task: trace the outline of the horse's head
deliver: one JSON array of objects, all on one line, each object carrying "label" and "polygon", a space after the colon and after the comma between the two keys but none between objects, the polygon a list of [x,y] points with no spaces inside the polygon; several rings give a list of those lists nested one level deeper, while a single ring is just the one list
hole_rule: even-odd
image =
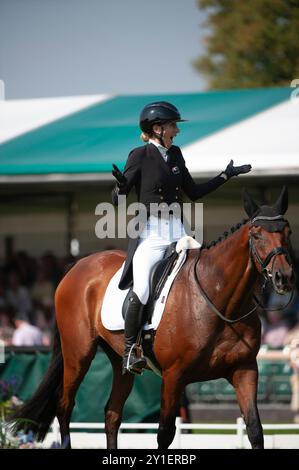
[{"label": "horse's head", "polygon": [[294,288],[295,277],[291,257],[289,252],[291,248],[290,239],[291,230],[288,222],[284,217],[288,207],[288,195],[287,188],[284,187],[278,199],[274,205],[270,206],[258,206],[247,192],[244,190],[244,208],[250,219],[249,244],[253,260],[258,271],[262,273],[267,279],[272,281],[273,287],[278,294],[284,294],[290,291]]}]

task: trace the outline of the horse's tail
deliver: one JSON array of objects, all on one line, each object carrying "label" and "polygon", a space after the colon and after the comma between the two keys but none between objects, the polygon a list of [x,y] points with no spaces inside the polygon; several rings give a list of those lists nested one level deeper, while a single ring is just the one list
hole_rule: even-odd
[{"label": "horse's tail", "polygon": [[11,418],[12,426],[12,430],[14,434],[21,430],[27,432],[31,430],[35,433],[38,441],[43,441],[55,416],[61,395],[63,379],[63,361],[61,347],[60,337],[57,325],[55,325],[54,339],[53,343],[52,358],[48,370],[46,374],[32,398],[21,407]]}]

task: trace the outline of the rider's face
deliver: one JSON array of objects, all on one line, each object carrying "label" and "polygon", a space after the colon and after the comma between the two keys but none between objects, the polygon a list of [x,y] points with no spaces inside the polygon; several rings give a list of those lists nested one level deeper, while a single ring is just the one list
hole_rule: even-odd
[{"label": "rider's face", "polygon": [[177,124],[175,121],[171,121],[164,124],[163,125],[163,135],[161,135],[162,133],[162,127],[157,125],[158,126],[154,126],[154,129],[156,133],[160,134],[163,138],[166,148],[170,148],[173,142],[174,137],[180,132],[179,127],[178,129]]}]

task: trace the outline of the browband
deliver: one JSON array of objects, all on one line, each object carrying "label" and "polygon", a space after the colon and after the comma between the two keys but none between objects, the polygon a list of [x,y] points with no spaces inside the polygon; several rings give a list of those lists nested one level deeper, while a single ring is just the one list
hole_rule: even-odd
[{"label": "browband", "polygon": [[255,221],[260,220],[270,220],[268,221],[275,220],[284,220],[283,215],[279,215],[275,216],[257,216],[253,219],[251,221],[252,225]]}]

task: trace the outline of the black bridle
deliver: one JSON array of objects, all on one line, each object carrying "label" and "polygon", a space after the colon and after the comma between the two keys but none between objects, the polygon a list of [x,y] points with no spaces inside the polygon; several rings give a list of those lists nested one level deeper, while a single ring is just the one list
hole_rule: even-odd
[{"label": "black bridle", "polygon": [[[275,262],[275,258],[280,254],[284,254],[290,266],[292,266],[291,257],[287,249],[281,246],[274,249],[268,254],[264,260],[262,260],[255,246],[252,235],[250,228],[252,228],[254,223],[258,220],[265,221],[281,221],[287,223],[287,222],[281,215],[271,217],[265,216],[258,216],[250,221],[249,238],[249,247],[250,253],[254,260],[260,265],[262,273],[266,279],[262,289],[264,289],[266,282],[272,279],[272,272],[267,268],[273,257],[272,270]],[[197,277],[196,267],[200,256],[200,249],[197,258],[194,264],[194,277],[201,293],[211,310],[224,321],[231,324],[236,323],[254,313],[257,309],[257,305],[248,312],[237,319],[227,319],[217,308],[209,298],[203,289]],[[292,300],[294,292],[292,288],[291,296],[286,305],[282,307],[271,308],[267,308],[263,306],[255,295],[253,297],[258,306],[267,311],[272,310],[282,310],[286,308]]]},{"label": "black bridle", "polygon": [[[273,276],[273,269],[275,262],[276,257],[281,254],[284,254],[289,265],[293,268],[291,256],[288,251],[285,247],[280,246],[275,248],[268,254],[264,260],[262,260],[255,246],[253,239],[251,229],[249,232],[249,243],[250,251],[255,261],[259,264],[261,268],[261,272],[265,279],[262,289],[262,293],[265,288],[267,282],[272,280]],[[275,221],[279,221],[288,224],[288,222],[284,219],[283,215],[278,215],[273,217],[265,216],[257,216],[250,221],[250,229],[252,228],[255,222],[259,220],[268,222]],[[274,311],[272,310],[280,311],[285,309],[290,303],[293,298],[294,292],[293,288],[289,299],[286,304],[282,307],[269,308],[262,305],[258,298],[254,295],[253,297],[255,301],[263,310],[268,311]],[[272,270],[268,270],[268,266],[273,257]]]},{"label": "black bridle", "polygon": [[[274,262],[273,260],[272,268],[273,268],[275,257],[279,255],[284,254],[290,266],[292,266],[292,261],[289,253],[287,249],[281,246],[274,249],[268,254],[264,260],[262,260],[256,249],[255,245],[253,241],[251,229],[249,232],[249,245],[251,253],[260,266],[262,271],[262,274],[269,279],[273,278],[272,277],[272,273],[267,268],[267,267],[274,256]],[[282,215],[279,215],[274,217],[258,216],[253,219],[250,223],[250,229],[253,227],[254,223],[258,220],[266,221],[270,221],[279,220],[287,224],[287,222]]]}]

